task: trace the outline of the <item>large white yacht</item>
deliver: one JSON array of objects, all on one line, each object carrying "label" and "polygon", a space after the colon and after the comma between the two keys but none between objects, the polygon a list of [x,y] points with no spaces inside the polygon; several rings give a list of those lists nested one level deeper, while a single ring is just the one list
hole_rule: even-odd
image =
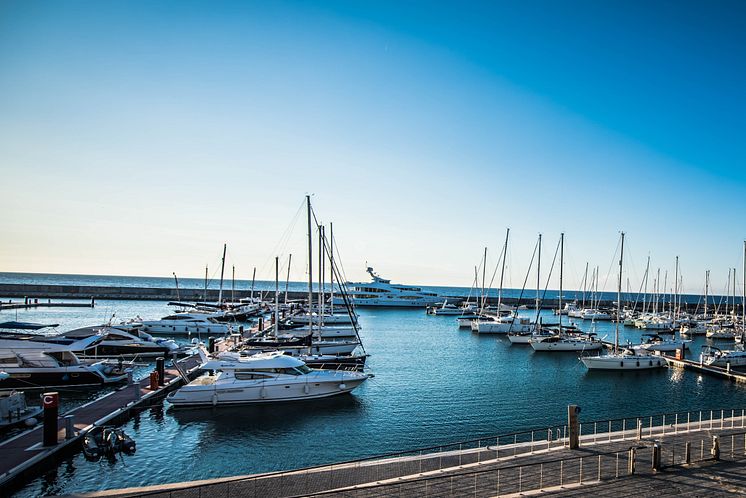
[{"label": "large white yacht", "polygon": [[232,358],[222,354],[220,359],[208,360],[200,367],[208,372],[168,396],[167,401],[176,407],[230,405],[300,400],[321,398],[348,393],[368,379],[369,375],[358,372],[344,371],[314,370],[308,367],[303,361],[279,352],[272,352],[243,357],[236,353]]},{"label": "large white yacht", "polygon": [[[376,274],[371,266],[366,269],[373,281],[366,283],[350,283],[346,284],[349,289],[349,298],[354,306],[386,306],[409,307],[425,307],[443,303],[446,299],[436,293],[424,291],[420,287],[416,287],[397,284],[392,284],[390,280],[385,279]],[[339,305],[345,304],[343,298],[335,296],[332,304]]]}]

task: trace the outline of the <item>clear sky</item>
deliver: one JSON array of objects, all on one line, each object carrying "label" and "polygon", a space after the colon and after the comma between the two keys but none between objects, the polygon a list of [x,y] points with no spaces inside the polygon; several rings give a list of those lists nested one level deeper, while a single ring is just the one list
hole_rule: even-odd
[{"label": "clear sky", "polygon": [[245,279],[256,265],[262,278],[274,276],[270,263],[276,252],[294,252],[293,279],[304,280],[303,220],[298,221],[288,244],[279,244],[308,192],[323,222],[333,221],[348,278],[364,278],[365,262],[398,282],[469,286],[485,245],[493,266],[507,227],[511,228],[509,284],[520,286],[537,233],[544,233],[548,252],[566,231],[567,287],[578,286],[586,260],[609,272],[620,229],[627,232],[630,277],[635,287],[650,253],[653,267],[672,269],[675,256],[680,256],[685,289],[702,290],[704,269],[711,269],[714,286],[724,288],[729,266],[741,268],[746,193],[746,3],[668,1],[375,2],[3,1],[0,11],[0,271],[200,276],[206,262],[216,268],[223,242],[229,243],[229,261]]}]

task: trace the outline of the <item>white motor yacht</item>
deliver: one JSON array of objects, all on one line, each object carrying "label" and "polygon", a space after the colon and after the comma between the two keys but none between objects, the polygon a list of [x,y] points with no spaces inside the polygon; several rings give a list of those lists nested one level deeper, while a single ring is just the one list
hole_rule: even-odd
[{"label": "white motor yacht", "polygon": [[611,315],[607,312],[596,309],[585,309],[581,311],[580,316],[583,320],[608,321],[612,319]]},{"label": "white motor yacht", "polygon": [[526,332],[533,332],[536,328],[534,323],[528,318],[524,317],[519,317],[513,314],[505,316],[497,317],[490,319],[480,319],[473,323],[472,330],[480,334],[507,334],[511,332],[519,333]]},{"label": "white motor yacht", "polygon": [[706,365],[715,366],[725,368],[729,365],[732,367],[739,367],[746,366],[746,352],[742,346],[736,346],[739,348],[735,350],[722,350],[713,346],[703,346],[703,350],[700,355],[700,362]]},{"label": "white motor yacht", "polygon": [[328,397],[348,393],[368,379],[369,375],[358,372],[348,371],[314,370],[297,358],[279,352],[258,354],[246,357],[237,354],[233,357],[205,361],[201,368],[209,373],[201,376],[168,396],[167,401],[175,407],[216,406],[303,400]]},{"label": "white motor yacht", "polygon": [[[426,307],[442,303],[446,299],[436,293],[424,291],[419,287],[392,284],[390,280],[384,279],[375,273],[369,266],[366,271],[371,275],[372,281],[367,283],[350,283],[346,284],[349,289],[349,301],[356,306],[376,306],[417,307]],[[344,304],[344,298],[335,296],[332,304],[339,305]]]},{"label": "white motor yacht", "polygon": [[81,362],[76,355],[60,346],[50,346],[50,349],[31,349],[27,348],[16,350],[4,349],[0,350],[0,371],[6,375],[0,376],[0,388],[22,388],[26,389],[41,388],[51,386],[83,386],[116,383],[123,381],[127,378],[127,368],[104,361],[89,364]]},{"label": "white motor yacht", "polygon": [[145,320],[139,321],[145,331],[149,333],[169,335],[208,334],[229,334],[232,330],[232,326],[213,321],[208,314],[194,313],[178,313],[176,314],[167,316],[159,320]]},{"label": "white motor yacht", "polygon": [[561,334],[550,336],[534,336],[528,342],[535,351],[597,351],[601,349],[603,345],[601,341],[596,338],[595,334]]},{"label": "white motor yacht", "polygon": [[634,348],[626,348],[620,352],[597,356],[583,356],[580,358],[584,365],[590,370],[643,370],[667,367],[666,359],[658,355],[654,355],[647,351]]},{"label": "white motor yacht", "polygon": [[688,349],[691,342],[691,340],[671,338],[672,339],[665,339],[656,334],[642,334],[643,342],[639,347],[640,348],[648,351],[673,352],[678,349],[683,350]]}]

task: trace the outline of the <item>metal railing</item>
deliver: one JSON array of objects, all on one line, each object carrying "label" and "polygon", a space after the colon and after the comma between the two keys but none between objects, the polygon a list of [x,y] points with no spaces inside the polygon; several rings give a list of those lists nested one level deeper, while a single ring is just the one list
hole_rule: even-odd
[{"label": "metal railing", "polygon": [[[498,489],[504,495],[516,482],[519,490],[538,480],[531,476],[538,475],[539,490],[557,485],[594,474],[587,457],[567,458],[560,460],[557,477],[552,461],[545,461],[537,468],[531,464],[502,467],[517,457],[547,453],[567,447],[569,441],[567,425],[560,425],[538,430],[524,431],[393,453],[319,466],[226,479],[219,482],[196,485],[186,484],[170,490],[141,494],[147,496],[167,496],[172,498],[184,496],[254,496],[264,498],[321,494],[329,490],[364,485],[368,483],[380,483],[409,476],[417,476],[417,481],[441,484],[444,471],[461,492],[465,474],[475,480],[475,489],[489,488],[493,496]],[[641,441],[709,430],[744,429],[746,424],[746,409],[727,409],[677,413],[585,422],[580,425],[580,445],[592,448],[598,444],[623,441]],[[596,454],[600,459],[595,471],[599,479],[609,477],[607,459],[614,459],[614,477],[619,476],[617,467],[620,461],[625,462],[624,452]],[[494,483],[486,476],[483,484],[479,484],[484,468],[496,465],[502,466],[494,477]],[[673,463],[683,449],[671,445]],[[516,478],[509,469],[519,469]],[[578,471],[573,471],[577,462]]]}]

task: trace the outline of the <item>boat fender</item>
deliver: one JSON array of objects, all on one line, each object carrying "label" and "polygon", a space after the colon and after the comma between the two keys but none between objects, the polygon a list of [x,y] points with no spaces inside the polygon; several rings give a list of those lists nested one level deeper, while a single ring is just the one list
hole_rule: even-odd
[{"label": "boat fender", "polygon": [[217,393],[214,393],[212,396],[212,405],[215,406],[218,404],[218,397]]},{"label": "boat fender", "polygon": [[343,382],[339,384],[339,389],[342,390],[346,389],[346,384]]},{"label": "boat fender", "polygon": [[262,387],[260,390],[260,396],[262,399],[266,398],[267,394],[267,391],[265,387]]},{"label": "boat fender", "polygon": [[37,424],[38,422],[38,420],[34,417],[30,417],[24,421],[24,423],[27,427],[31,427]]},{"label": "boat fender", "polygon": [[304,387],[304,392],[305,394],[309,394],[310,392],[310,388],[308,384],[305,384]]}]

